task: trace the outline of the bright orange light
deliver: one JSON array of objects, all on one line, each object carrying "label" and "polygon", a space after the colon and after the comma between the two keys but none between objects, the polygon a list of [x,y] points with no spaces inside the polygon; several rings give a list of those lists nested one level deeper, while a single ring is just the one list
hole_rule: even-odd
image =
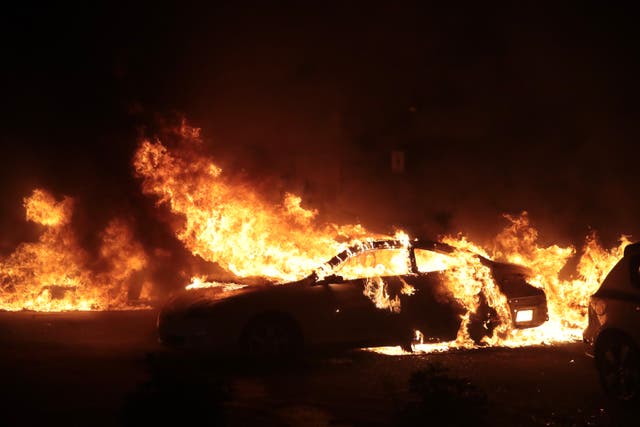
[{"label": "bright orange light", "polygon": [[100,261],[105,266],[98,273],[89,268],[91,262],[87,253],[79,245],[70,225],[73,205],[72,199],[66,197],[59,201],[43,189],[35,189],[31,196],[24,199],[27,219],[45,227],[37,242],[22,243],[8,256],[0,259],[0,310],[25,310],[50,311],[123,309],[130,308],[127,297],[129,280],[146,267],[147,259],[141,245],[133,240],[131,231],[125,221],[113,220],[101,234]]},{"label": "bright orange light", "polygon": [[[411,267],[400,250],[376,253],[376,259],[366,251],[333,272],[324,262],[352,245],[363,247],[373,239],[384,237],[367,231],[360,224],[344,225],[320,223],[316,211],[304,207],[301,197],[290,193],[284,194],[280,203],[270,203],[250,187],[234,182],[213,160],[203,153],[199,130],[183,124],[179,131],[179,142],[171,150],[160,141],[142,140],[132,163],[145,193],[156,197],[159,205],[166,206],[178,219],[173,225],[176,235],[188,250],[208,261],[216,263],[240,277],[261,276],[283,282],[302,278],[315,270],[319,277],[337,273],[346,279],[368,277],[364,292],[379,308],[394,311],[402,311],[398,296],[390,296],[383,276],[409,273]],[[496,311],[500,320],[492,336],[483,338],[483,345],[515,346],[575,340],[579,338],[586,321],[586,306],[588,299],[613,265],[622,255],[622,249],[629,242],[623,237],[619,246],[605,251],[592,235],[588,237],[579,263],[576,277],[569,280],[559,278],[559,273],[576,251],[572,246],[540,245],[537,230],[530,225],[527,214],[505,217],[510,222],[489,247],[481,247],[463,235],[442,237],[442,241],[458,249],[452,254],[415,253],[419,271],[440,271],[449,289],[466,309],[456,341],[442,345],[421,344],[417,349],[433,351],[454,347],[472,347],[476,345],[468,335],[466,326],[472,314],[478,309],[480,292],[485,295],[488,305]],[[514,329],[507,300],[494,281],[490,269],[482,263],[476,254],[490,259],[523,265],[528,268],[528,283],[545,290],[548,301],[550,320],[540,327],[522,330]],[[410,237],[400,231],[395,237],[409,245]],[[206,280],[195,281],[189,287],[207,286]],[[407,285],[401,292],[410,296],[415,290]]]}]

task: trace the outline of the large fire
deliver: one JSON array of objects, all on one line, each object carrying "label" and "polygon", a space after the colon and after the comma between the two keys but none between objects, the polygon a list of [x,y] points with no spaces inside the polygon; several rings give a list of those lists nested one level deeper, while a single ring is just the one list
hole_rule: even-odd
[{"label": "large fire", "polygon": [[[238,278],[263,277],[278,283],[300,279],[314,271],[320,275],[329,273],[324,262],[347,248],[388,236],[372,233],[359,224],[341,225],[321,222],[316,211],[303,206],[301,197],[287,192],[276,202],[222,170],[206,153],[198,130],[183,124],[177,130],[178,142],[170,147],[159,140],[142,140],[134,156],[133,166],[144,193],[155,198],[158,205],[170,211],[176,219],[170,225],[186,249],[205,260],[219,265]],[[454,253],[420,262],[436,271],[443,271],[447,286],[467,310],[456,340],[442,344],[417,344],[415,349],[428,351],[477,346],[469,336],[466,326],[478,308],[481,294],[501,319],[490,336],[483,339],[482,345],[516,346],[578,340],[586,323],[586,306],[589,298],[619,258],[628,240],[623,236],[618,246],[607,250],[598,244],[595,234],[589,235],[582,249],[541,244],[526,212],[518,216],[506,216],[509,225],[488,244],[478,245],[463,235],[441,237],[441,241],[457,249]],[[53,311],[118,309],[131,307],[131,282],[142,281],[151,262],[142,245],[136,242],[129,223],[116,218],[102,231],[99,251],[92,256],[80,246],[71,226],[74,204],[71,198],[56,199],[45,190],[37,189],[23,200],[27,219],[42,228],[39,241],[22,243],[10,254],[0,259],[0,309]],[[529,270],[527,282],[544,290],[548,299],[549,321],[533,329],[512,329],[507,300],[494,281],[490,270],[475,254],[494,260],[523,265]],[[410,267],[401,250],[391,251],[385,263],[373,262],[365,255],[338,272],[345,278],[369,276],[364,292],[382,310],[401,311],[400,299],[388,293],[382,276],[407,273]],[[194,277],[187,289],[217,285],[231,290],[244,285],[210,282],[204,277]],[[574,277],[561,272],[573,256],[580,256]],[[394,238],[406,247],[410,244],[410,237],[396,230]],[[415,289],[406,284],[401,293],[411,296]],[[398,349],[376,349],[393,353]],[[416,336],[429,340],[417,330]]]},{"label": "large fire", "polygon": [[[160,141],[142,140],[134,159],[135,171],[142,180],[143,191],[155,197],[182,220],[175,227],[176,234],[188,249],[206,260],[217,263],[239,276],[262,276],[281,281],[288,281],[302,278],[314,270],[323,274],[322,262],[348,247],[382,237],[369,232],[359,224],[350,225],[320,224],[317,220],[317,212],[302,207],[300,197],[286,193],[280,203],[270,203],[253,189],[236,183],[210,158],[202,154],[202,142],[198,130],[183,124],[178,130],[180,143],[170,150]],[[478,306],[481,291],[502,320],[491,336],[484,339],[484,345],[502,345],[513,346],[573,340],[578,339],[586,323],[586,305],[589,297],[622,254],[623,247],[629,242],[621,237],[620,246],[607,250],[598,245],[594,234],[588,237],[574,279],[560,279],[560,272],[576,251],[575,247],[545,246],[539,244],[537,231],[530,225],[527,213],[516,217],[506,216],[509,224],[486,249],[462,236],[443,236],[442,241],[459,249],[453,256],[434,260],[445,270],[448,286],[469,312],[464,317],[457,340],[446,345],[421,344],[417,348],[426,351],[455,347],[471,347],[476,345],[468,335],[466,325]],[[545,290],[548,299],[550,320],[542,326],[527,330],[515,330],[510,328],[510,313],[506,299],[494,282],[489,269],[474,254],[497,260],[524,265],[530,270],[529,283]],[[339,272],[344,277],[361,276],[364,270],[374,277],[366,282],[365,292],[380,309],[401,310],[399,300],[390,296],[380,276],[407,273],[407,261],[400,258],[369,266],[365,256],[362,261]],[[400,231],[395,236],[409,243],[409,237]],[[200,286],[197,278],[189,287],[194,288]]]},{"label": "large fire", "polygon": [[[0,310],[20,310],[53,311],[122,309],[136,308],[128,298],[129,282],[146,267],[146,256],[141,245],[133,241],[130,228],[125,221],[117,219],[111,221],[101,235],[99,260],[91,260],[86,251],[79,245],[71,226],[73,199],[66,197],[59,201],[43,189],[35,189],[31,196],[24,199],[27,220],[40,225],[43,231],[37,242],[26,242],[21,244],[8,256],[0,259]],[[90,268],[98,263],[101,268]]]},{"label": "large fire", "polygon": [[134,162],[135,171],[142,179],[142,188],[145,193],[157,196],[159,204],[166,203],[173,213],[180,215],[182,223],[176,227],[176,235],[190,251],[208,261],[216,262],[240,277],[259,276],[284,280],[297,280],[343,249],[345,245],[370,236],[361,225],[339,225],[331,224],[319,225],[314,220],[318,212],[301,207],[301,197],[288,193],[278,205],[269,204],[253,189],[225,178],[220,167],[198,152],[202,143],[197,131],[184,125],[181,129],[182,144],[170,152],[160,141],[143,141],[135,155]]}]

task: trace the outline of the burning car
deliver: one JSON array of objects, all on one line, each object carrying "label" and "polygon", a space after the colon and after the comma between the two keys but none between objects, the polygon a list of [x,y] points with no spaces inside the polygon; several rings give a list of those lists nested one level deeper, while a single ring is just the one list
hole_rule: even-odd
[{"label": "burning car", "polygon": [[171,347],[203,347],[225,352],[230,351],[261,357],[274,357],[294,354],[306,348],[331,347],[361,347],[397,345],[409,350],[416,330],[432,341],[454,341],[462,327],[476,343],[485,336],[490,336],[501,322],[509,322],[514,328],[527,328],[539,325],[548,320],[546,296],[542,290],[527,283],[525,268],[516,265],[496,262],[474,254],[467,254],[484,267],[508,302],[508,319],[501,318],[480,289],[474,297],[478,307],[472,314],[448,286],[448,272],[455,270],[456,248],[440,242],[389,239],[363,242],[342,251],[302,280],[276,285],[272,283],[244,284],[210,282],[193,285],[170,298],[158,316],[159,341]]},{"label": "burning car", "polygon": [[601,383],[606,393],[619,401],[636,401],[640,394],[640,241],[625,247],[623,256],[608,274],[598,290],[590,298],[588,310],[588,325],[583,334],[587,355],[594,357]]}]

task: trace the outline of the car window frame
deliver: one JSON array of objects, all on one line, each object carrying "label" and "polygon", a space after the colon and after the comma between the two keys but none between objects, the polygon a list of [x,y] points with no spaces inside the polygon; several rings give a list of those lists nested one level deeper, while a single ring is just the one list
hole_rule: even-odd
[{"label": "car window frame", "polygon": [[410,269],[409,274],[414,275],[425,274],[418,271],[415,253],[416,248],[449,254],[457,250],[452,246],[441,242],[417,239],[407,243],[398,239],[387,239],[383,240],[373,240],[358,243],[345,249],[327,261],[319,267],[309,276],[312,285],[318,285],[327,283],[332,280],[335,283],[341,283],[345,281],[341,276],[335,274],[335,268],[339,265],[345,262],[350,258],[364,252],[377,249],[403,249],[408,251]]},{"label": "car window frame", "polygon": [[331,268],[331,272],[334,277],[342,277],[344,281],[353,280],[361,280],[376,277],[387,277],[385,276],[367,276],[350,279],[344,278],[337,269],[356,257],[369,253],[372,253],[376,251],[395,250],[400,251],[406,251],[406,255],[408,260],[408,269],[406,273],[400,274],[395,274],[390,276],[402,276],[406,274],[415,274],[416,270],[415,265],[415,255],[412,246],[405,246],[401,245],[397,246],[391,245],[387,247],[376,247],[364,248],[363,250],[351,253],[343,260]]}]

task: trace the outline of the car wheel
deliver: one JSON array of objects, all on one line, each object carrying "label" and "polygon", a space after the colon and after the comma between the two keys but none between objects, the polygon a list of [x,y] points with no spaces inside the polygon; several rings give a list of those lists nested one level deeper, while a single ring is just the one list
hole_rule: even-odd
[{"label": "car wheel", "polygon": [[637,399],[640,391],[640,362],[638,350],[632,341],[625,336],[616,334],[604,337],[602,342],[599,343],[596,354],[596,361],[602,386],[607,394],[617,400],[622,401],[632,401]]},{"label": "car wheel", "polygon": [[291,319],[282,315],[263,315],[256,318],[249,323],[244,331],[241,342],[243,353],[247,356],[258,359],[272,360],[282,358],[289,358],[298,355],[302,348],[302,337],[296,323]]}]

